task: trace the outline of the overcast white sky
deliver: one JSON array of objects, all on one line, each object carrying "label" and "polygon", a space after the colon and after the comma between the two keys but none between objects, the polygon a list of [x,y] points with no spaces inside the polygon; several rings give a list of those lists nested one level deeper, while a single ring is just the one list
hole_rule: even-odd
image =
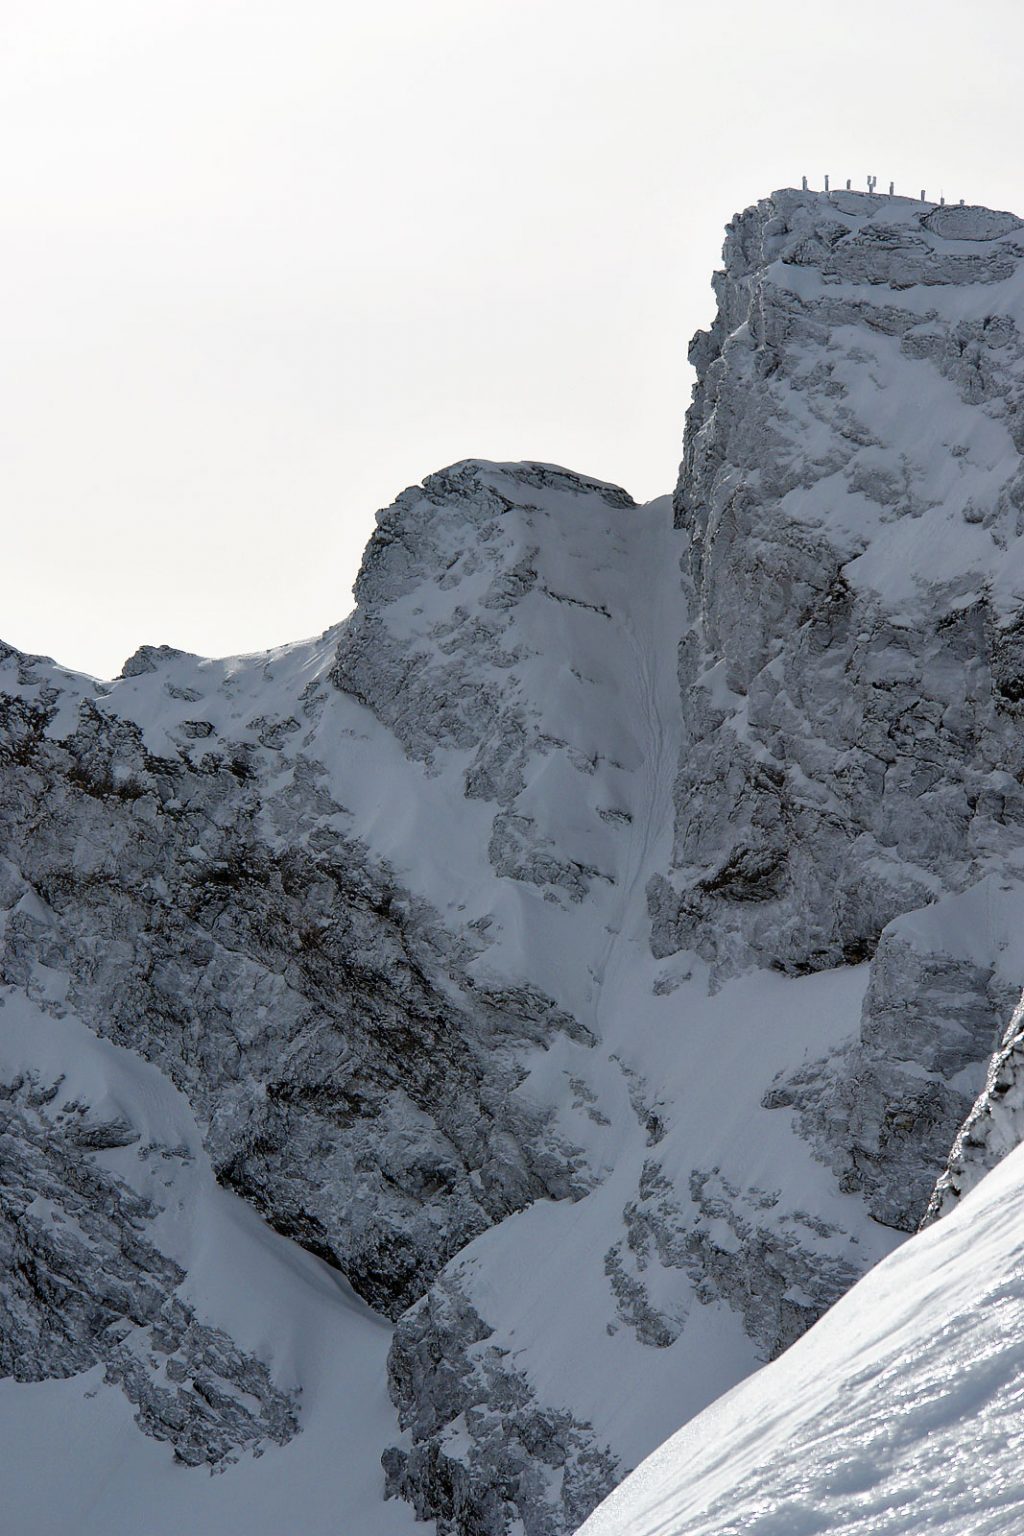
[{"label": "overcast white sky", "polygon": [[640,500],[672,488],[690,385],[685,344],[711,314],[710,276],[730,214],[777,186],[849,177],[1024,210],[1021,128],[1024,8],[1020,0],[816,0],[364,0],[0,0],[0,296],[0,487],[5,565],[0,637],[106,676],[143,640],[212,654],[255,649],[316,632],[343,616],[374,510],[432,470],[465,456],[546,459],[623,484]]}]

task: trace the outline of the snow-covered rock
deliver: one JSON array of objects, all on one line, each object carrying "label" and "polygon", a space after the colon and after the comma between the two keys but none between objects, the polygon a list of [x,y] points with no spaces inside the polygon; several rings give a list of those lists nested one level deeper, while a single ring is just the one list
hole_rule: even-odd
[{"label": "snow-covered rock", "polygon": [[[1024,378],[1024,241],[1019,220],[971,208],[941,209],[879,196],[782,192],[748,210],[729,227],[716,323],[692,344],[698,377],[675,508],[689,536],[695,622],[681,653],[685,726],[671,866],[650,883],[657,952],[695,947],[721,976],[754,963],[796,972],[873,959],[859,1040],[772,1087],[768,1102],[797,1109],[802,1129],[848,1189],[862,1191],[876,1220],[909,1232],[921,1217],[933,1170],[964,1117],[1024,980],[1019,965],[1000,965],[1001,934],[1016,903],[1024,809],[1018,634],[1024,589],[1021,391]],[[972,954],[960,954],[959,931],[971,926]],[[984,883],[987,910],[980,922],[973,893]],[[906,925],[905,914],[927,907],[932,915]]]},{"label": "snow-covered rock", "polygon": [[975,881],[992,855],[1004,861],[1020,846],[1024,824],[1017,635],[1024,584],[1024,434],[1020,408],[1024,374],[1024,238],[1014,220],[999,237],[970,238],[970,219],[943,220],[905,199],[781,192],[739,216],[729,228],[716,323],[691,346],[698,376],[676,501],[678,523],[690,534],[689,574],[695,591],[694,626],[683,649],[684,760],[676,791],[676,837],[670,876],[652,895],[660,951],[690,944],[722,971],[755,961],[793,970],[822,968],[872,955],[887,921]]},{"label": "snow-covered rock", "polygon": [[[409,489],[377,517],[350,619],[315,640],[220,662],[144,644],[108,684],[5,649],[0,661],[0,1234],[15,1279],[0,1283],[0,1362],[44,1428],[62,1414],[98,1453],[78,1472],[74,1530],[125,1531],[136,1468],[161,1487],[164,1447],[223,1472],[167,1502],[167,1527],[255,1533],[333,1444],[309,1536],[334,1531],[339,1500],[373,1536],[432,1519],[440,1536],[563,1536],[672,1429],[789,1345],[919,1221],[1024,985],[1024,746],[1024,499],[1018,416],[1024,366],[1024,230],[1009,216],[863,196],[777,192],[730,225],[715,324],[693,344],[698,377],[676,497],[637,507],[623,490],[550,465],[462,462]],[[51,1529],[55,1495],[17,1469],[25,1531]],[[133,1415],[144,1435],[120,1463],[114,1451]],[[78,1398],[75,1382],[98,1378],[101,1403]]]}]

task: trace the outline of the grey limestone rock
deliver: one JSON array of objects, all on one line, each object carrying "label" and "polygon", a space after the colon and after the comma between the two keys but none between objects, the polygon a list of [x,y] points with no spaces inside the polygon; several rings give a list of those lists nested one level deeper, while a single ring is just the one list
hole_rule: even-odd
[{"label": "grey limestone rock", "polygon": [[[653,1158],[644,1165],[636,1197],[622,1213],[626,1236],[610,1249],[604,1262],[621,1320],[632,1328],[641,1342],[662,1348],[670,1346],[684,1329],[694,1300],[705,1306],[721,1300],[738,1313],[762,1360],[773,1359],[799,1337],[860,1275],[850,1257],[849,1234],[808,1211],[781,1207],[779,1191],[739,1187],[718,1169],[693,1169],[688,1182],[688,1200]],[[663,1302],[658,1307],[652,1297],[652,1281],[660,1268],[656,1283]],[[665,1287],[664,1277],[677,1271],[676,1284]]]},{"label": "grey limestone rock", "polygon": [[997,1163],[1024,1139],[1024,1009],[1018,1004],[998,1048],[992,1055],[984,1086],[957,1133],[946,1164],[937,1181],[921,1221],[922,1226],[929,1225],[954,1207],[961,1197],[974,1188]]},{"label": "grey limestone rock", "polygon": [[[1024,347],[1011,317],[992,309],[988,291],[1018,270],[1023,251],[1017,219],[970,208],[931,209],[873,196],[780,192],[737,217],[727,235],[715,323],[691,348],[698,373],[675,504],[678,523],[689,532],[696,620],[679,653],[685,736],[677,782],[674,860],[647,887],[655,954],[695,948],[720,979],[756,963],[796,974],[872,960],[860,1040],[770,1091],[765,1102],[796,1107],[801,1127],[847,1190],[862,1191],[878,1221],[912,1231],[1007,1014],[1005,993],[992,997],[990,966],[917,953],[898,936],[900,916],[969,890],[995,866],[1016,882],[1024,808],[1017,677],[1019,606],[998,593],[1001,551],[1020,536],[1020,410]],[[942,417],[941,442],[925,456],[902,414],[886,406],[894,391],[904,401],[918,391]],[[929,529],[954,528],[956,511],[983,535],[959,542],[955,565],[932,557]],[[970,439],[991,443],[976,477]],[[953,284],[958,298],[947,310],[941,290]]]},{"label": "grey limestone rock", "polygon": [[389,1385],[402,1428],[410,1433],[412,1449],[389,1449],[384,1458],[389,1493],[409,1499],[420,1519],[434,1519],[439,1536],[510,1536],[514,1530],[529,1536],[558,1536],[575,1528],[625,1474],[611,1450],[596,1443],[591,1426],[576,1420],[570,1411],[541,1402],[505,1350],[488,1344],[492,1330],[463,1294],[457,1275],[449,1273],[399,1321],[389,1359]]},{"label": "grey limestone rock", "polygon": [[802,1133],[834,1173],[842,1190],[862,1194],[875,1221],[908,1233],[915,1230],[928,1203],[937,1168],[941,1168],[976,1093],[1006,1016],[1006,997],[991,965],[982,967],[939,948],[931,949],[903,933],[898,922],[884,932],[871,968],[858,1038],[836,1057],[809,1063],[789,1077],[779,1077],[765,1096],[767,1107],[795,1109]]},{"label": "grey limestone rock", "polygon": [[[549,1137],[541,1117],[509,1096],[518,1079],[514,1045],[541,1036],[555,1012],[522,1020],[458,979],[473,946],[443,930],[426,905],[405,891],[358,844],[336,835],[322,848],[293,845],[278,853],[261,836],[258,781],[216,761],[199,772],[149,756],[133,729],[89,702],[75,730],[56,743],[38,733],[9,750],[0,803],[5,851],[20,870],[26,900],[11,909],[6,923],[3,977],[30,987],[34,963],[57,950],[68,973],[67,1003],[100,1034],[144,1052],[186,1092],[208,1126],[207,1145],[222,1182],[251,1199],[276,1227],[342,1268],[366,1299],[394,1316],[421,1292],[435,1271],[475,1233],[540,1193],[560,1197],[579,1189],[573,1155]],[[290,816],[303,796],[302,775],[288,790]],[[48,810],[41,829],[33,811],[43,796]],[[315,782],[306,818],[316,821]]]},{"label": "grey limestone rock", "polygon": [[[334,647],[315,677],[277,684],[288,659],[246,669],[202,663],[168,647],[142,647],[115,683],[100,689],[6,648],[0,661],[0,979],[48,1012],[72,1015],[105,1039],[148,1058],[189,1098],[219,1181],[248,1200],[272,1226],[340,1269],[369,1303],[394,1318],[422,1296],[448,1261],[496,1221],[539,1198],[575,1200],[594,1183],[581,1152],[554,1130],[552,1110],[519,1093],[529,1055],[562,1036],[586,1051],[594,1034],[527,976],[473,965],[488,946],[488,918],[471,927],[439,912],[365,842],[337,793],[336,762],[318,745],[321,728],[358,666],[362,615],[324,641]],[[82,1371],[99,1360],[136,1406],[141,1427],[172,1442],[180,1460],[219,1464],[241,1447],[295,1432],[294,1410],[227,1335],[200,1324],[173,1296],[184,1275],[154,1247],[120,1281],[117,1300],[135,1332],[97,1344],[71,1308],[63,1333],[36,1298],[15,1298],[15,1319],[2,1322],[11,1358],[31,1357],[42,1374]],[[469,738],[479,767],[465,775],[466,795],[513,801],[528,754],[573,753],[496,690],[499,728],[489,736],[471,698],[505,657],[484,621],[453,612],[439,629],[440,687],[453,712],[433,718],[423,698],[414,704],[434,743],[406,737],[397,714],[386,722],[415,760]],[[467,465],[425,491],[446,532],[483,519],[475,558],[486,581],[473,615],[493,613],[504,636],[507,615],[533,588],[521,558],[503,566],[523,532],[497,473]],[[134,1146],[138,1133],[125,1116],[84,1113],[67,1122],[60,1141],[90,1169],[89,1154]],[[621,492],[540,465],[516,470],[527,504],[544,487],[618,515],[632,505]],[[74,1251],[82,1306],[92,1318],[114,1315],[105,1290],[118,1268],[98,1246]],[[118,1233],[150,1218],[137,1196],[96,1174],[90,1199],[117,1212]],[[593,870],[551,853],[555,888],[579,898]],[[375,552],[366,564],[366,601],[388,606],[404,582],[393,562],[374,597]],[[522,865],[509,878],[546,884],[534,861],[551,836],[538,827],[534,852],[520,839]],[[392,678],[384,646],[368,660],[381,716]],[[498,560],[485,561],[491,522],[503,515],[513,531]],[[586,1463],[581,1430],[571,1467]],[[405,509],[391,530],[413,527]],[[487,1466],[500,1458],[494,1431]],[[413,586],[431,579],[418,563]],[[450,570],[441,592],[458,588]],[[25,1184],[43,1184],[34,1166]]]},{"label": "grey limestone rock", "polygon": [[625,491],[546,465],[490,466],[467,462],[431,476],[379,515],[355,590],[360,607],[340,640],[330,676],[333,685],[361,701],[393,732],[409,755],[439,772],[438,754],[446,748],[472,752],[463,776],[466,797],[495,804],[489,854],[496,874],[547,888],[553,898],[580,901],[594,878],[610,879],[609,874],[559,855],[556,841],[518,801],[543,758],[562,753],[577,772],[593,773],[593,761],[544,729],[541,699],[532,694],[526,680],[530,665],[542,658],[538,648],[551,605],[575,606],[613,625],[608,606],[569,589],[561,566],[551,568],[554,541],[538,542],[551,522],[550,512],[533,500],[538,491],[554,492],[592,517],[600,515],[616,527],[635,505]]},{"label": "grey limestone rock", "polygon": [[0,1265],[4,1277],[0,1297],[0,1373],[26,1382],[68,1377],[102,1364],[107,1382],[118,1384],[136,1408],[136,1422],[145,1433],[171,1443],[176,1459],[186,1464],[219,1467],[268,1442],[285,1444],[298,1430],[297,1399],[274,1384],[264,1363],[239,1349],[225,1332],[202,1324],[177,1293],[186,1273],[154,1244],[149,1230],[159,1209],[88,1155],[96,1151],[129,1145],[139,1137],[124,1120],[100,1122],[90,1116],[88,1106],[67,1096],[61,1085],[21,1076],[0,1084]]}]

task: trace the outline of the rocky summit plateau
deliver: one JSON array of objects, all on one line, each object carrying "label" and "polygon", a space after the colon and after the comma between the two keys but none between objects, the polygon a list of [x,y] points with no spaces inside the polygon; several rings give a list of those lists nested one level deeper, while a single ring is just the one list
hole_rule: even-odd
[{"label": "rocky summit plateau", "polygon": [[[714,321],[689,347],[697,376],[675,494],[638,506],[626,490],[550,464],[465,461],[430,476],[377,515],[348,618],[315,640],[220,661],[144,644],[107,683],[0,646],[0,1459],[4,1530],[28,1536],[569,1536],[657,1446],[789,1346],[644,1481],[630,1480],[586,1529],[611,1533],[1010,1532],[1024,1528],[1024,1495],[1000,1523],[950,1523],[925,1499],[915,1525],[891,1488],[876,1524],[856,1524],[870,1481],[854,1469],[812,1516],[777,1469],[789,1446],[817,1445],[798,1400],[825,1358],[855,1419],[857,1369],[834,1340],[892,1326],[903,1275],[922,1331],[911,1364],[944,1334],[943,1275],[961,1315],[1015,1209],[1024,1108],[1024,222],[1007,213],[860,193],[778,190],[728,224]],[[744,1429],[779,1404],[795,1417],[769,1446],[742,1519],[730,1493],[750,1461]],[[1002,1363],[990,1391],[1024,1379],[1010,1322],[976,1346]],[[899,1351],[889,1353],[890,1413],[899,1417]],[[731,1460],[715,1471],[716,1422]]]}]

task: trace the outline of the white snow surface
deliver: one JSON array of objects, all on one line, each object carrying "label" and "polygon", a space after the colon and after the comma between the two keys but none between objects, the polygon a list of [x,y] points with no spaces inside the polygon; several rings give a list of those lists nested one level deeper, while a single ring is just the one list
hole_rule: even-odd
[{"label": "white snow surface", "polygon": [[792,1348],[690,1422],[638,1468],[581,1527],[578,1536],[855,1536],[1016,1536],[1024,1527],[1024,1288],[1019,1241],[1024,1219],[1024,1147],[1017,1147],[949,1216],[910,1240],[862,1280]]}]

